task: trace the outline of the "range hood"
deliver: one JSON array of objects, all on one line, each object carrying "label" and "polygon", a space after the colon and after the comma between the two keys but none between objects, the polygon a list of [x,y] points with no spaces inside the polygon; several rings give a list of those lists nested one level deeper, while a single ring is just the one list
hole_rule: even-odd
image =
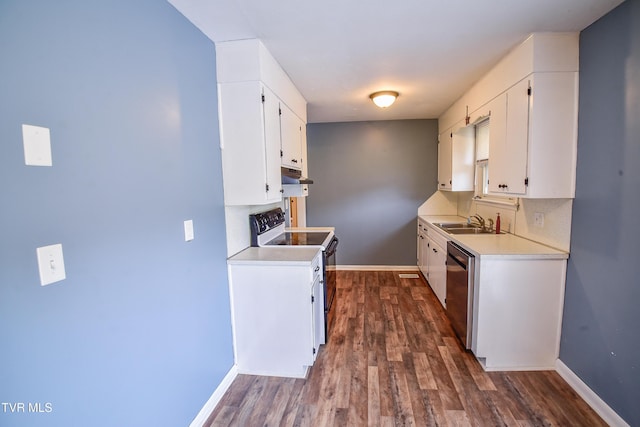
[{"label": "range hood", "polygon": [[302,172],[300,170],[289,168],[281,167],[282,184],[312,184],[313,180],[302,176]]}]

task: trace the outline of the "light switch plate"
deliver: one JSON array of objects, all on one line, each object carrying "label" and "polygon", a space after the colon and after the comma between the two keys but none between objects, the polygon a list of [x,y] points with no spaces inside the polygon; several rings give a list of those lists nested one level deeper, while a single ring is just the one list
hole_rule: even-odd
[{"label": "light switch plate", "polygon": [[185,220],[184,223],[184,227],[185,241],[190,241],[194,240],[194,235],[193,220]]},{"label": "light switch plate", "polygon": [[52,166],[52,160],[50,138],[50,131],[48,128],[23,124],[22,127],[25,162],[26,165],[39,166]]},{"label": "light switch plate", "polygon": [[60,281],[66,278],[62,246],[61,244],[56,244],[37,248],[37,254],[40,278],[41,286],[43,286]]}]

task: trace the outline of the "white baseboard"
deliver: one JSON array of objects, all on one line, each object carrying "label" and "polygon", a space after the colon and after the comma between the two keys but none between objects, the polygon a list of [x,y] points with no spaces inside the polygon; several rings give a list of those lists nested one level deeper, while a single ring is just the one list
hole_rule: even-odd
[{"label": "white baseboard", "polygon": [[190,425],[190,427],[202,427],[219,402],[238,374],[238,370],[237,365],[234,364],[205,404]]},{"label": "white baseboard", "polygon": [[629,425],[591,389],[568,367],[559,359],[556,362],[556,370],[561,377],[573,388],[576,393],[582,397],[585,401],[609,426],[616,427],[629,427]]},{"label": "white baseboard", "polygon": [[419,271],[418,266],[403,266],[381,265],[338,265],[334,268],[337,270],[350,271]]}]

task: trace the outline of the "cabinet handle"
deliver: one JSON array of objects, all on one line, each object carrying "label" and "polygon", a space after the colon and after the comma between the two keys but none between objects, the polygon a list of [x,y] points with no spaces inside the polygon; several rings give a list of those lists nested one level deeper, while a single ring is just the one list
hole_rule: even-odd
[{"label": "cabinet handle", "polygon": [[318,272],[320,268],[321,267],[317,266],[316,267],[314,270],[314,272]]},{"label": "cabinet handle", "polygon": [[291,161],[294,163],[298,163],[297,159],[292,159]]},{"label": "cabinet handle", "polygon": [[434,253],[437,253],[438,252],[436,248],[434,248],[432,249]]}]

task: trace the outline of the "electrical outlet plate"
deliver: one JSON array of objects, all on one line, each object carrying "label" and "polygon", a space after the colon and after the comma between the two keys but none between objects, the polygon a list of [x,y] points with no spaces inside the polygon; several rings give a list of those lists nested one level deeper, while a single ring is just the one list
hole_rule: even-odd
[{"label": "electrical outlet plate", "polygon": [[534,213],[534,225],[538,227],[544,227],[544,214],[539,212],[535,212],[537,213]]},{"label": "electrical outlet plate", "polygon": [[37,255],[39,271],[41,286],[45,286],[65,279],[66,275],[63,256],[62,245],[60,244],[56,244],[37,248]]},{"label": "electrical outlet plate", "polygon": [[194,235],[193,220],[185,220],[184,223],[184,227],[185,241],[190,241],[194,240]]},{"label": "electrical outlet plate", "polygon": [[22,127],[25,164],[31,166],[52,166],[52,160],[50,140],[50,131],[48,128],[23,124]]}]

